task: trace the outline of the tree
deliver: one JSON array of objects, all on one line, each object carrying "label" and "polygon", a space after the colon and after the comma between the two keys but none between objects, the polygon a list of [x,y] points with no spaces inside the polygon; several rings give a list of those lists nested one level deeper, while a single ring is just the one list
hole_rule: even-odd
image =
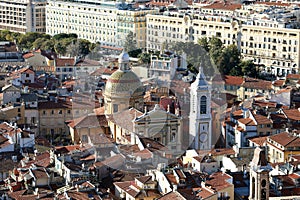
[{"label": "tree", "polygon": [[80,54],[80,48],[79,43],[77,40],[75,43],[71,43],[68,47],[67,45],[66,51],[66,55],[67,54],[72,57],[77,56]]},{"label": "tree", "polygon": [[53,38],[55,40],[61,40],[67,38],[72,38],[77,39],[78,38],[77,34],[72,33],[68,34],[64,33],[59,33],[61,34],[54,35]]},{"label": "tree", "polygon": [[252,60],[244,60],[246,61],[241,61],[240,66],[240,67],[242,70],[244,76],[248,76],[254,78],[258,78],[259,72],[258,67],[254,64]]},{"label": "tree", "polygon": [[50,39],[52,40],[48,40],[44,41],[40,47],[41,49],[46,50],[54,51],[54,47],[55,43],[54,40]]},{"label": "tree", "polygon": [[209,54],[213,62],[216,64],[222,52],[223,47],[223,43],[222,42],[219,38],[213,37],[209,40],[209,46],[208,44],[209,50]]},{"label": "tree", "polygon": [[205,51],[209,52],[209,45],[208,38],[206,37],[201,37],[203,38],[199,38],[197,42]]},{"label": "tree", "polygon": [[44,43],[49,39],[41,38],[37,38],[32,44],[32,48],[36,49],[40,49],[42,47],[43,43]]},{"label": "tree", "polygon": [[42,36],[42,34],[41,33],[33,32],[28,32],[20,36],[18,43],[20,44],[18,45],[22,47],[21,48],[29,50],[30,49],[32,49],[32,45],[34,41]]},{"label": "tree", "polygon": [[150,57],[151,55],[149,53],[145,52],[142,53],[138,55],[139,60],[143,63],[150,63]]},{"label": "tree", "polygon": [[131,30],[126,37],[124,45],[124,50],[127,52],[133,51],[133,50],[137,49],[136,44],[135,36]]},{"label": "tree", "polygon": [[56,42],[54,46],[54,49],[57,54],[59,54],[64,55],[66,52],[66,46],[64,45],[60,42]]},{"label": "tree", "polygon": [[87,40],[83,39],[78,39],[77,41],[79,44],[79,55],[84,55],[84,56],[88,54],[89,54],[90,50],[90,48],[91,42]]},{"label": "tree", "polygon": [[230,45],[223,49],[223,50],[219,56],[216,61],[216,63],[218,67],[220,72],[225,75],[233,75],[238,76],[243,75],[242,70],[240,66],[241,59],[241,55],[236,45]]},{"label": "tree", "polygon": [[183,53],[184,51],[187,55],[187,59],[188,67],[193,73],[198,73],[199,66],[201,65],[203,68],[204,73],[208,76],[212,76],[214,73],[214,67],[211,62],[210,57],[206,50],[200,45],[192,42],[177,42],[171,45],[171,49],[179,54]]}]

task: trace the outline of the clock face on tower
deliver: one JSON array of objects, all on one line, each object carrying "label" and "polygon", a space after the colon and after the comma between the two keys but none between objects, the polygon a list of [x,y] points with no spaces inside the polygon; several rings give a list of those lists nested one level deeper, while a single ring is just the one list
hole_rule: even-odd
[{"label": "clock face on tower", "polygon": [[200,132],[200,136],[199,139],[201,143],[205,143],[208,139],[208,134],[206,132],[202,132],[201,134]]}]

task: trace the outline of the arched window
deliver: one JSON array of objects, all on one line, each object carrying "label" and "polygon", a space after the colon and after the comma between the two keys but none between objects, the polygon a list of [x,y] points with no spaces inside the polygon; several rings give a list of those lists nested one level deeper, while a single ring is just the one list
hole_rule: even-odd
[{"label": "arched window", "polygon": [[206,96],[202,96],[200,102],[200,114],[206,114],[207,112],[207,97]]}]

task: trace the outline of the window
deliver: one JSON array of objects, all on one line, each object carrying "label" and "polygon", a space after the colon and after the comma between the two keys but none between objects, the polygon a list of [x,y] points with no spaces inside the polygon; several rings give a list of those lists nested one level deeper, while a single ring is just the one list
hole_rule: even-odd
[{"label": "window", "polygon": [[206,114],[207,112],[207,97],[206,96],[202,96],[200,102],[200,114]]},{"label": "window", "polygon": [[88,141],[88,136],[86,135],[82,135],[82,143],[87,143]]},{"label": "window", "polygon": [[118,105],[117,104],[113,104],[113,112],[118,112]]}]

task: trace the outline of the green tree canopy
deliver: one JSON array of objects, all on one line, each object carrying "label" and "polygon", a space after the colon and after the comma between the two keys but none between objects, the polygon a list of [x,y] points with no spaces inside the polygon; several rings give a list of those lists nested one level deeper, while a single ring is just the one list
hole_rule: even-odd
[{"label": "green tree canopy", "polygon": [[124,45],[124,50],[127,52],[129,52],[137,49],[135,37],[134,33],[131,30],[126,37]]}]

